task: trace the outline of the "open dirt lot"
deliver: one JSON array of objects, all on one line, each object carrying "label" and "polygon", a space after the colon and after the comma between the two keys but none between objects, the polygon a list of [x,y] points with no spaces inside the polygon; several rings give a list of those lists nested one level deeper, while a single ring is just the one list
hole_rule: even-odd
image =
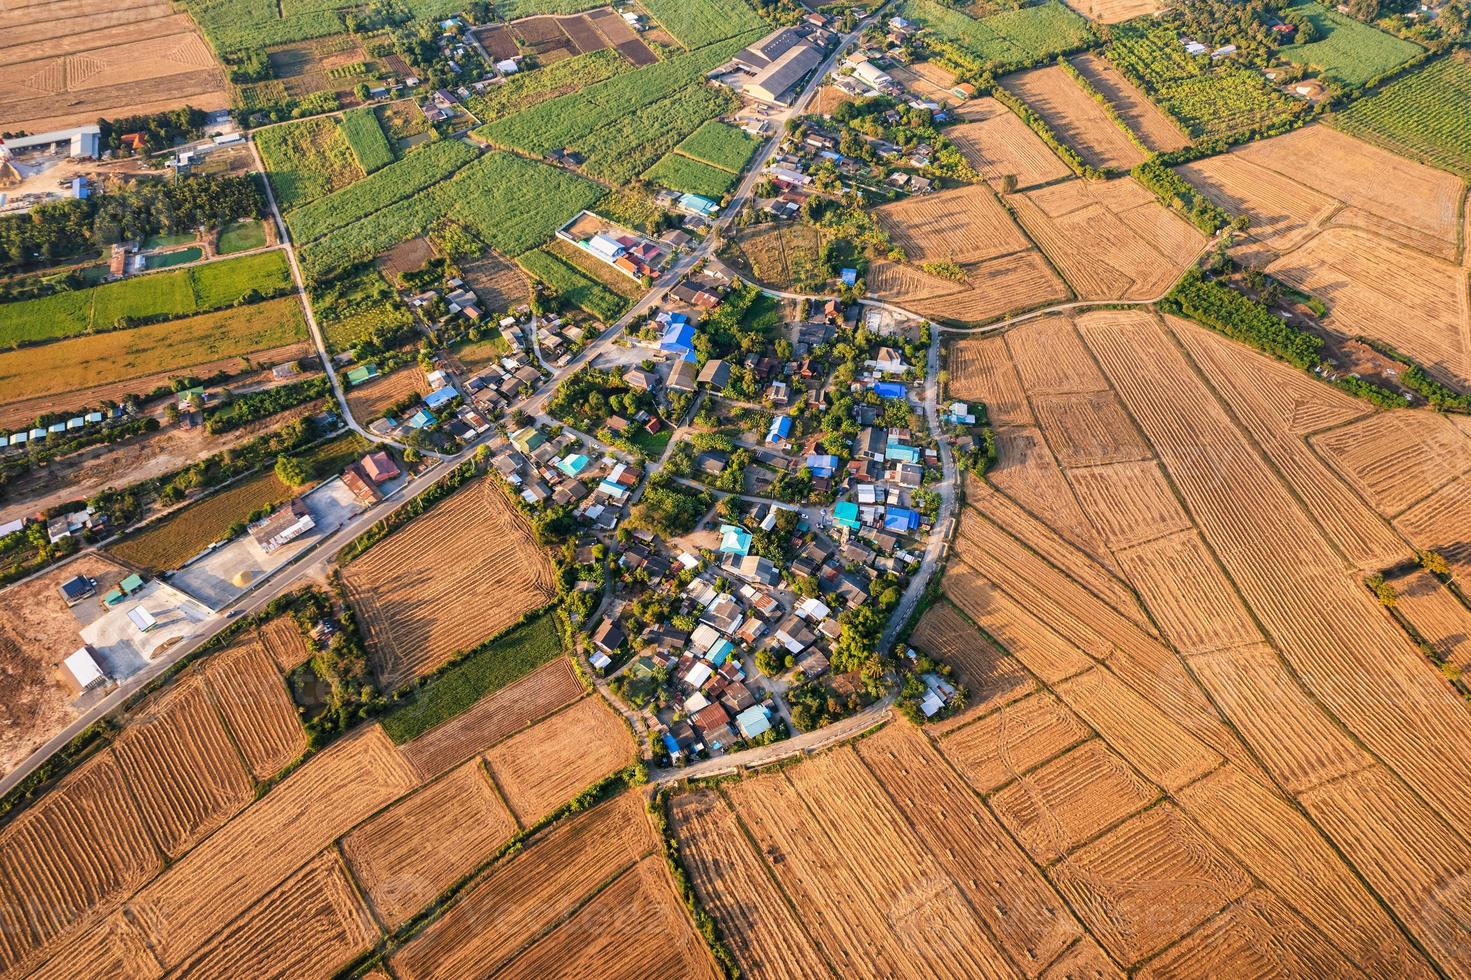
[{"label": "open dirt lot", "polygon": [[[78,710],[55,676],[54,666],[82,645],[80,631],[85,622],[99,614],[99,597],[128,574],[128,570],[93,553],[76,558],[25,583],[0,591],[0,600],[7,612],[0,620],[0,771],[9,772],[27,756],[78,716]],[[58,585],[80,574],[98,580],[97,595],[70,609],[57,592]],[[90,617],[85,621],[78,618],[79,614]]]},{"label": "open dirt lot", "polygon": [[350,597],[365,623],[373,667],[386,689],[392,689],[405,681],[430,672],[516,622],[525,613],[542,605],[554,596],[549,563],[524,519],[494,482],[484,478],[464,488],[349,564],[342,574]]},{"label": "open dirt lot", "polygon": [[99,119],[163,111],[187,104],[209,110],[228,107],[229,97],[223,72],[187,14],[177,13],[164,0],[145,0],[101,7],[73,0],[8,4],[0,8],[0,126],[8,130],[42,132],[93,123]]},{"label": "open dirt lot", "polygon": [[1045,120],[1060,140],[1077,151],[1086,163],[1099,168],[1128,169],[1143,161],[1145,154],[1119,127],[1099,104],[1059,65],[1051,65],[1022,71],[1008,76],[1002,81],[1005,87]]},{"label": "open dirt lot", "polygon": [[487,251],[484,255],[460,264],[465,279],[489,311],[508,311],[527,302],[530,294],[530,282],[518,266],[493,251]]}]

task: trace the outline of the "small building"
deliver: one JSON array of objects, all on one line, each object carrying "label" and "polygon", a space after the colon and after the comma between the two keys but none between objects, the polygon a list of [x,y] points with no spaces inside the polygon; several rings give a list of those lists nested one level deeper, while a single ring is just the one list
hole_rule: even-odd
[{"label": "small building", "polygon": [[141,589],[144,584],[143,578],[136,573],[126,576],[114,588],[104,595],[102,600],[103,604],[110,608],[117,606],[128,596]]},{"label": "small building", "polygon": [[677,205],[680,209],[699,216],[710,217],[719,213],[719,203],[707,197],[691,193],[684,193],[677,200]]},{"label": "small building", "polygon": [[379,373],[378,366],[372,362],[355,368],[347,373],[346,377],[349,385],[354,386],[360,385],[377,377]]},{"label": "small building", "polygon": [[889,507],[885,513],[884,524],[885,529],[899,533],[907,533],[917,529],[921,518],[918,513],[912,509],[899,507]]},{"label": "small building", "polygon": [[763,734],[771,729],[770,711],[764,706],[758,704],[746,709],[736,716],[735,723],[742,736],[748,740]]},{"label": "small building", "polygon": [[287,543],[300,537],[315,527],[315,522],[305,504],[299,499],[292,501],[249,529],[252,538],[266,553],[272,553]]},{"label": "small building", "polygon": [[841,501],[835,505],[833,512],[835,523],[851,530],[855,530],[861,527],[858,504],[852,501]]},{"label": "small building", "polygon": [[65,658],[57,670],[58,679],[74,698],[87,691],[105,686],[110,681],[95,659],[95,653],[90,646],[85,645]]},{"label": "small building", "polygon": [[157,618],[140,604],[127,611],[127,617],[140,633],[147,633],[157,626]]},{"label": "small building", "polygon": [[722,553],[743,556],[748,555],[752,540],[752,534],[737,526],[724,524],[720,528],[721,542],[718,550]]},{"label": "small building", "polygon": [[626,635],[613,617],[605,618],[591,637],[592,641],[597,648],[611,657],[626,642]]},{"label": "small building", "polygon": [[675,365],[668,379],[667,386],[672,390],[684,392],[693,392],[697,386],[698,371],[693,361],[681,359]]},{"label": "small building", "polygon": [[883,381],[885,382],[875,382],[872,386],[874,392],[880,397],[886,399],[904,399],[907,395],[906,386],[901,383]]},{"label": "small building", "polygon": [[717,389],[723,389],[729,381],[730,375],[730,369],[727,363],[722,359],[712,359],[706,363],[699,373],[698,382],[702,384],[709,385]]},{"label": "small building", "polygon": [[779,444],[790,436],[792,425],[792,419],[785,415],[779,415],[773,419],[765,440],[769,444]]},{"label": "small building", "polygon": [[371,505],[381,500],[381,495],[372,481],[365,476],[358,465],[354,464],[347,467],[341,475],[342,482],[353,495],[356,500],[365,505]]},{"label": "small building", "polygon": [[58,589],[61,596],[68,606],[74,606],[84,599],[94,595],[97,587],[97,581],[84,575],[78,575],[73,578],[59,585]]},{"label": "small building", "polygon": [[394,462],[391,456],[385,451],[377,451],[364,456],[359,464],[367,477],[377,483],[382,483],[400,476],[401,472]]},{"label": "small building", "polygon": [[437,410],[460,396],[459,392],[452,386],[444,386],[436,389],[423,398],[423,404],[431,410]]}]

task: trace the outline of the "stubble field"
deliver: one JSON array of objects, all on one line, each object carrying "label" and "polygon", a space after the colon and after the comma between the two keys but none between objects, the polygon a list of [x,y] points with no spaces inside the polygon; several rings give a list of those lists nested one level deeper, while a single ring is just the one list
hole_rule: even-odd
[{"label": "stubble field", "polygon": [[366,627],[373,669],[387,690],[435,670],[457,655],[494,636],[554,596],[551,567],[522,516],[493,481],[482,480],[462,490],[352,562],[342,573],[348,592]]},{"label": "stubble field", "polygon": [[1063,143],[1077,151],[1085,163],[1098,168],[1126,170],[1143,161],[1145,154],[1061,65],[1050,65],[1023,71],[1008,76],[1003,80],[1004,87],[1040,116]]}]

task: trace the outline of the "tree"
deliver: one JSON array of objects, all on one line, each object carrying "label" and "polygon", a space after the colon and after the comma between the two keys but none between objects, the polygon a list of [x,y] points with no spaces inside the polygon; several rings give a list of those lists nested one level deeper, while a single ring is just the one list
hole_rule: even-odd
[{"label": "tree", "polygon": [[275,466],[275,473],[278,479],[287,485],[293,487],[303,486],[311,480],[312,474],[310,465],[303,458],[287,455],[280,455],[277,460]]},{"label": "tree", "polygon": [[1394,587],[1384,579],[1383,575],[1376,574],[1369,577],[1366,582],[1380,604],[1387,609],[1392,609],[1397,603],[1398,594]]},{"label": "tree", "polygon": [[1451,573],[1447,559],[1437,551],[1417,551],[1417,559],[1424,569],[1434,575],[1444,578]]},{"label": "tree", "polygon": [[771,649],[762,647],[755,655],[755,661],[758,669],[768,677],[776,677],[784,668],[782,662]]}]

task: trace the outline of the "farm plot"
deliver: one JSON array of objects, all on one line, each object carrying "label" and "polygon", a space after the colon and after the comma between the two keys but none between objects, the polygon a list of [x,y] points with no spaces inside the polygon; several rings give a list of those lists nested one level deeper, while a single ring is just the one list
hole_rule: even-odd
[{"label": "farm plot", "polygon": [[1335,199],[1306,187],[1290,177],[1252,162],[1236,152],[1228,152],[1178,167],[1178,173],[1219,205],[1233,213],[1247,215],[1249,223],[1247,235],[1270,248],[1285,250],[1297,247],[1341,207]]},{"label": "farm plot", "polygon": [[1041,767],[1018,778],[992,796],[990,803],[1000,819],[1039,863],[1047,864],[1064,856],[1076,846],[1142,809],[1157,798],[1157,789],[1139,777],[1125,761],[1094,738]]},{"label": "farm plot", "polygon": [[214,703],[228,724],[235,742],[254,776],[260,780],[270,779],[307,749],[307,738],[277,665],[258,638],[250,637],[232,648],[211,658],[204,671]]},{"label": "farm plot", "polygon": [[1258,642],[1262,638],[1230,584],[1206,550],[1198,535],[1192,530],[1156,539],[1116,553],[1121,565],[1160,628],[1164,637],[1184,655]]},{"label": "farm plot", "polygon": [[726,794],[757,849],[766,856],[771,872],[806,921],[809,934],[839,975],[858,977],[929,974],[946,969],[974,978],[1008,976],[1002,956],[969,907],[960,888],[919,839],[851,746],[838,748],[782,772],[749,778],[730,785]]},{"label": "farm plot", "polygon": [[1085,47],[1093,36],[1086,21],[1065,6],[1053,0],[975,17],[934,0],[906,0],[899,12],[933,30],[946,43],[954,46],[977,66],[999,71],[1011,66],[1035,63],[1048,56]]},{"label": "farm plot", "polygon": [[1417,569],[1411,573],[1391,581],[1398,594],[1394,611],[1406,620],[1440,658],[1465,673],[1471,673],[1471,612],[1447,589],[1428,573]]},{"label": "farm plot", "polygon": [[257,134],[255,139],[282,210],[288,211],[328,195],[364,177],[365,173],[355,155],[342,126],[333,117],[317,117],[268,128]]},{"label": "farm plot", "polygon": [[[1342,858],[1295,807],[1238,770],[1225,766],[1177,794],[1182,808],[1260,880],[1328,936],[1368,974],[1380,976],[1426,977],[1431,974],[1423,959]],[[1241,820],[1242,813],[1252,813],[1252,820]]]},{"label": "farm plot", "polygon": [[0,832],[0,869],[4,901],[0,913],[0,968],[18,974],[61,935],[133,890],[161,867],[161,859],[133,802],[116,756],[106,751],[83,765]]},{"label": "farm plot", "polygon": [[347,965],[354,957],[370,948],[381,935],[336,851],[327,851],[289,878],[215,938],[177,972],[178,977],[203,978],[242,976],[328,976]]},{"label": "farm plot", "polygon": [[1130,966],[1174,941],[1250,890],[1252,881],[1239,865],[1174,807],[1168,804],[1141,814],[1070,857],[1055,868],[1052,876],[1108,951],[1120,962]]},{"label": "farm plot", "polygon": [[[1136,313],[1133,324],[1122,323],[1116,314],[1107,330],[1094,330],[1086,314],[1078,325],[1161,458],[1202,533],[1269,637],[1317,698],[1433,806],[1454,814],[1466,806],[1464,760],[1423,751],[1424,742],[1464,739],[1468,721],[1465,710],[1399,631],[1375,609],[1369,593],[1354,581],[1297,504],[1194,375],[1152,317]],[[1222,497],[1221,487],[1240,489]]]},{"label": "farm plot", "polygon": [[961,122],[946,129],[946,136],[953,142],[973,168],[984,176],[994,189],[1000,189],[1003,180],[1009,176],[1015,178],[1018,190],[1072,177],[1072,170],[1018,117],[994,98],[984,97],[968,101],[956,114]]},{"label": "farm plot", "polygon": [[482,698],[465,711],[401,746],[404,756],[425,780],[434,778],[460,762],[485,751],[495,744],[581,697],[584,691],[567,658],[562,656],[522,678]]},{"label": "farm plot", "polygon": [[1367,337],[1392,346],[1417,360],[1428,369],[1462,385],[1471,384],[1471,350],[1467,350],[1471,326],[1466,270],[1445,260],[1434,258],[1356,228],[1329,228],[1297,250],[1272,262],[1265,271],[1325,301],[1330,309],[1326,325],[1343,335]]},{"label": "farm plot", "polygon": [[65,340],[0,353],[0,404],[8,404],[79,391],[96,391],[99,385],[134,381],[144,391],[144,379],[156,378],[160,372],[181,372],[187,368],[238,366],[241,355],[277,351],[303,343],[306,335],[300,304],[293,296],[179,320]]},{"label": "farm plot", "polygon": [[294,497],[296,493],[277,478],[273,470],[263,470],[166,517],[112,546],[109,550],[120,559],[138,567],[159,570],[175,569],[211,544],[224,538],[230,526],[263,507],[274,506]]},{"label": "farm plot", "polygon": [[1116,550],[1129,548],[1189,529],[1192,523],[1176,500],[1158,464],[1150,459],[1072,470],[1069,475],[1078,501],[1109,547]]},{"label": "farm plot", "polygon": [[669,804],[671,823],[681,845],[681,855],[702,905],[722,926],[723,933],[742,969],[748,975],[775,975],[812,980],[831,976],[829,969],[764,866],[760,855],[750,846],[728,804],[715,790],[703,790],[677,797]]},{"label": "farm plot", "polygon": [[1471,585],[1471,479],[1462,479],[1448,485],[1396,519],[1395,526],[1419,549],[1437,551],[1450,561],[1453,573],[1463,589]]},{"label": "farm plot", "polygon": [[964,283],[933,276],[911,267],[894,264],[877,264],[870,270],[869,283],[871,291],[920,315],[945,322],[980,323],[1066,299],[1070,294],[1066,286],[1038,250],[1029,249],[962,267]]},{"label": "farm plot", "polygon": [[302,635],[295,619],[288,614],[268,621],[260,627],[259,633],[261,642],[283,673],[288,673],[306,661],[311,655],[311,651]]},{"label": "farm plot", "polygon": [[1061,66],[1052,65],[1022,71],[1006,77],[1003,86],[1040,116],[1063,143],[1077,151],[1086,164],[1102,169],[1128,169],[1143,161],[1145,154],[1114,121],[1102,107]]},{"label": "farm plot", "polygon": [[342,833],[414,788],[416,779],[377,725],[354,732],[316,755],[241,814],[188,853],[127,903],[132,916],[149,937],[151,947],[165,968],[177,967],[221,928],[245,912]]},{"label": "farm plot", "polygon": [[508,311],[528,302],[530,295],[530,281],[518,266],[493,251],[488,250],[480,256],[460,263],[462,275],[487,308],[494,311]]},{"label": "farm plot", "polygon": [[342,573],[349,597],[365,622],[372,665],[385,688],[392,689],[411,679],[434,671],[459,654],[500,632],[553,597],[550,566],[525,521],[493,482],[483,479],[462,490],[351,563]]},{"label": "farm plot", "polygon": [[181,682],[139,709],[138,715],[112,748],[154,842],[172,859],[224,823],[254,798],[252,783],[201,679],[194,676]]},{"label": "farm plot", "polygon": [[628,299],[609,288],[596,278],[571,264],[550,248],[529,252],[517,258],[517,264],[527,275],[548,285],[567,301],[606,323],[615,322],[628,307]]},{"label": "farm plot", "polygon": [[1079,13],[1092,20],[1107,24],[1119,23],[1139,17],[1156,13],[1165,6],[1155,0],[1070,0],[1069,5]]},{"label": "farm plot", "polygon": [[497,745],[485,754],[486,764],[519,823],[527,827],[602,778],[627,764],[637,749],[624,721],[604,704],[600,698],[593,695]]},{"label": "farm plot", "polygon": [[406,980],[461,977],[474,972],[491,972],[507,962],[520,948],[574,910],[589,893],[623,873],[658,845],[636,795],[627,793],[557,824],[514,855],[497,864],[465,890],[440,916],[390,956],[394,974]]},{"label": "farm plot", "polygon": [[1347,132],[1406,156],[1471,178],[1471,123],[1463,109],[1471,100],[1471,60],[1462,52],[1432,61],[1334,116],[1334,125]]},{"label": "farm plot", "polygon": [[1000,446],[1000,461],[987,472],[987,479],[994,487],[1073,545],[1098,560],[1107,554],[1098,535],[1081,508],[1077,497],[1039,430],[1032,427],[1007,427],[996,430]]},{"label": "farm plot", "polygon": [[368,821],[342,839],[342,851],[380,919],[392,930],[399,927],[439,894],[487,861],[516,830],[516,824],[479,761],[473,759]]},{"label": "farm plot", "polygon": [[370,174],[393,162],[396,156],[372,107],[364,107],[346,112],[343,116],[342,129],[355,158],[365,174]]},{"label": "farm plot", "polygon": [[737,178],[734,173],[676,153],[672,153],[665,156],[642,175],[644,180],[675,191],[703,196],[720,202],[735,185]]},{"label": "farm plot", "polygon": [[1027,249],[1030,243],[994,195],[984,187],[968,186],[926,195],[911,196],[876,208],[873,213],[890,238],[906,253],[908,260],[916,264],[937,263],[970,264]]},{"label": "farm plot", "polygon": [[1015,659],[1007,656],[973,628],[967,619],[953,606],[947,603],[937,603],[927,610],[909,637],[910,644],[945,662],[954,668],[968,695],[966,708],[937,726],[936,731],[945,731],[1030,693],[1036,687],[1031,678]]},{"label": "farm plot", "polygon": [[939,742],[944,753],[977,792],[988,793],[1015,780],[1023,773],[1083,742],[1093,735],[1093,731],[1050,693],[1039,692],[949,734]]},{"label": "farm plot", "polygon": [[764,23],[752,8],[742,0],[649,0],[643,5],[655,19],[687,49],[695,49],[746,32],[765,27]]},{"label": "farm plot", "polygon": [[1404,540],[1314,454],[1300,436],[1362,417],[1369,411],[1366,405],[1292,368],[1205,329],[1177,319],[1166,318],[1174,333],[1266,456],[1278,470],[1327,537],[1356,566],[1366,571],[1385,567],[1404,556]]},{"label": "farm plot", "polygon": [[361,424],[365,424],[383,416],[389,408],[414,396],[421,397],[429,393],[428,381],[423,369],[416,364],[410,364],[351,388],[347,395],[348,407],[354,418]]},{"label": "farm plot", "polygon": [[1111,392],[1103,391],[1033,396],[1032,405],[1042,431],[1060,464],[1067,468],[1099,465],[1145,459],[1152,455],[1125,414],[1117,397]]},{"label": "farm plot", "polygon": [[67,2],[7,4],[0,12],[0,117],[9,131],[37,133],[96,123],[99,118],[122,118],[192,106],[208,110],[228,108],[230,100],[224,74],[190,18],[168,4],[153,1],[93,8]]},{"label": "farm plot", "polygon": [[1077,333],[1070,318],[1059,314],[1033,320],[1003,333],[1005,345],[1018,375],[1028,395],[1041,396],[1106,391],[1107,384]]},{"label": "farm plot", "polygon": [[999,336],[964,337],[954,342],[947,350],[949,381],[946,394],[951,397],[984,403],[991,421],[998,425],[1030,425],[1035,423],[1029,403],[1009,354],[1007,342]]},{"label": "farm plot", "polygon": [[1205,237],[1185,220],[1171,212],[1129,178],[1103,182],[1073,181],[1012,196],[1010,200],[1019,221],[1079,296],[1086,299],[1151,299],[1163,293],[1195,260],[1206,243]]},{"label": "farm plot", "polygon": [[1072,65],[1107,101],[1120,118],[1151,152],[1170,152],[1189,145],[1189,139],[1170,118],[1156,106],[1128,79],[1101,56],[1090,52],[1072,59]]},{"label": "farm plot", "polygon": [[1308,440],[1318,453],[1381,513],[1394,517],[1471,469],[1471,439],[1442,415],[1407,410],[1376,414],[1357,422],[1319,434]]},{"label": "farm plot", "polygon": [[957,560],[948,567],[944,581],[944,590],[948,599],[1032,673],[1047,683],[1053,683],[1090,669],[1095,663],[1090,657],[1010,598],[964,562]]},{"label": "farm plot", "polygon": [[506,968],[508,975],[532,977],[551,976],[563,971],[572,976],[603,975],[613,977],[679,976],[700,980],[717,980],[722,976],[678,900],[663,860],[656,855],[644,859],[518,956]]},{"label": "farm plot", "polygon": [[1287,45],[1278,51],[1285,60],[1319,69],[1325,77],[1332,78],[1351,86],[1360,86],[1417,56],[1423,49],[1411,42],[1389,34],[1312,0],[1299,0],[1291,8],[1303,13],[1314,26],[1319,39],[1311,43]]},{"label": "farm plot", "polygon": [[163,971],[148,949],[137,929],[128,922],[120,910],[114,913],[91,928],[69,939],[63,950],[29,976],[34,980],[75,980],[77,976],[100,977],[127,977],[139,980],[157,980],[163,976]]}]

